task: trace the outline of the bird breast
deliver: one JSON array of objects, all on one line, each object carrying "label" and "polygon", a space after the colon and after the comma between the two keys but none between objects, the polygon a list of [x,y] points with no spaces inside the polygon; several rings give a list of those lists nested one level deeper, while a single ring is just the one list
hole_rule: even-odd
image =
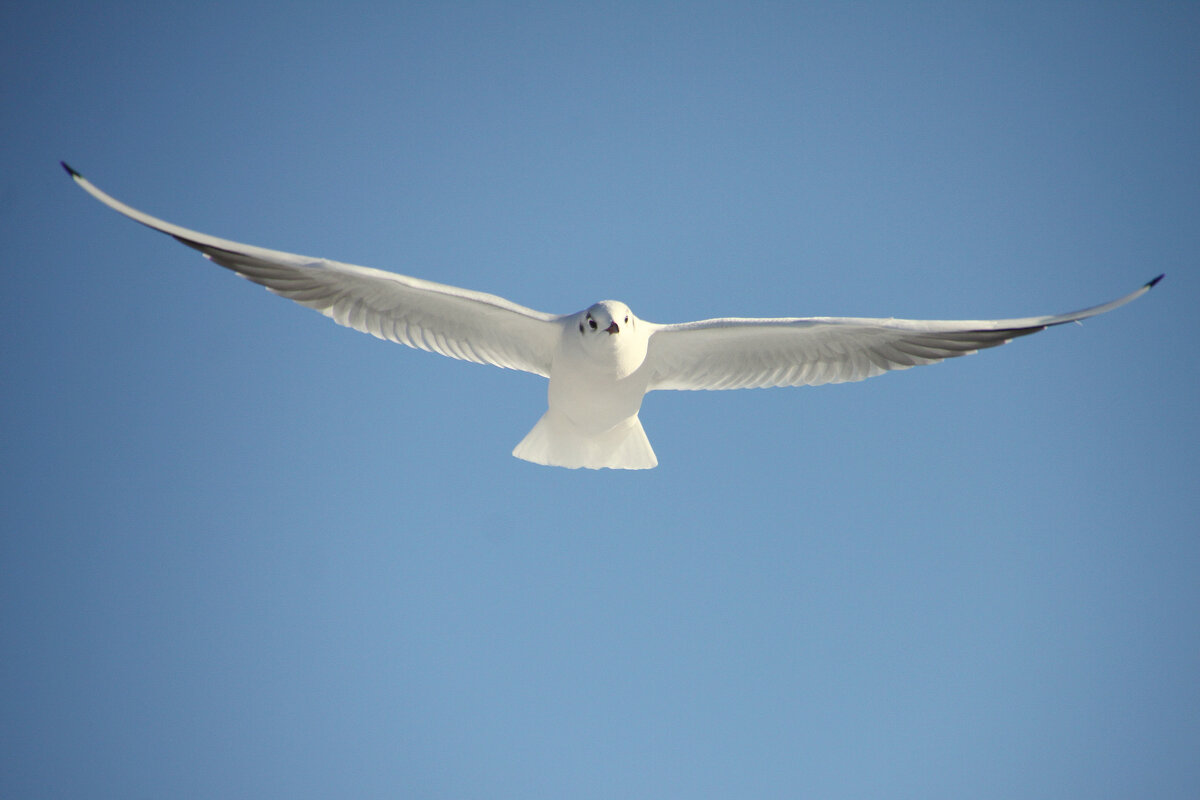
[{"label": "bird breast", "polygon": [[[585,342],[582,337],[573,337],[568,334],[560,345],[550,371],[548,396],[550,409],[566,416],[582,429],[599,431],[606,430],[637,413],[648,385],[648,372],[644,367],[646,343],[630,335],[624,340],[609,342],[609,334],[590,338]],[[615,339],[623,335],[619,333],[611,336]]]}]

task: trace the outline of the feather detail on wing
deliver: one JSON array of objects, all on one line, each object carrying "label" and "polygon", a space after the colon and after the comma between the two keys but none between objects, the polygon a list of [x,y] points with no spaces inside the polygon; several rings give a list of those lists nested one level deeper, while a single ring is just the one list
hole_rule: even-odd
[{"label": "feather detail on wing", "polygon": [[128,206],[101,191],[64,163],[64,168],[83,189],[109,207],[142,224],[169,235],[204,254],[208,259],[282,296],[325,314],[337,323],[384,339],[455,358],[548,376],[560,329],[559,317],[527,308],[499,297],[380,270],[262,248],[217,238],[168,223]]},{"label": "feather detail on wing", "polygon": [[1062,315],[996,320],[931,321],[858,318],[715,319],[656,327],[649,342],[647,364],[651,371],[649,390],[709,390],[826,384],[861,380],[892,370],[933,363],[996,346],[1049,327],[1083,319],[1110,311],[1141,296],[1163,278],[1159,276],[1134,292],[1109,303]]}]

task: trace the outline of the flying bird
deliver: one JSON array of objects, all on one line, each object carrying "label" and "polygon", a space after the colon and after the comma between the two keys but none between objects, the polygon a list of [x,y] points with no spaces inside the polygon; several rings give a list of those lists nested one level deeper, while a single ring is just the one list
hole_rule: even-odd
[{"label": "flying bird", "polygon": [[884,373],[974,353],[1050,327],[1102,314],[1140,297],[1163,278],[1161,274],[1132,293],[1108,303],[1065,314],[1013,319],[962,321],[820,317],[798,318],[724,318],[663,325],[640,319],[623,302],[604,300],[574,314],[556,315],[527,308],[500,297],[376,269],[256,247],[202,234],[153,217],[108,196],[65,163],[61,164],[78,185],[105,205],[198,251],[213,262],[288,299],[317,310],[340,324],[385,339],[454,358],[528,372],[548,379],[548,409],[512,452],[515,457],[540,464],[572,468],[647,469],[658,463],[638,416],[644,395],[653,390],[711,390],[809,385],[857,381]]}]

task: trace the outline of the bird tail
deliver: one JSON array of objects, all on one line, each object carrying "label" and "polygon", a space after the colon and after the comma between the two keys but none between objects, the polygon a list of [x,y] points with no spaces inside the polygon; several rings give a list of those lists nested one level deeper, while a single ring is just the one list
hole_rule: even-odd
[{"label": "bird tail", "polygon": [[648,469],[657,466],[657,459],[636,414],[624,420],[608,430],[596,433],[582,431],[566,418],[548,411],[511,453],[517,458],[540,464],[570,468]]}]

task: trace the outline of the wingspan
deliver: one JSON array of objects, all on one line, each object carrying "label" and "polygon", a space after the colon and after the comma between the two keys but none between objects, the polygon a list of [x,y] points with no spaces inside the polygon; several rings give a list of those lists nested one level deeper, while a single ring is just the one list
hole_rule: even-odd
[{"label": "wingspan", "polygon": [[1046,328],[1102,314],[1140,297],[1162,279],[1162,274],[1130,294],[1109,303],[1066,314],[1015,319],[966,321],[932,321],[856,318],[715,319],[657,327],[650,340],[647,361],[652,374],[649,390],[706,390],[792,386],[857,381],[892,370],[933,363],[1000,345]]},{"label": "wingspan", "polygon": [[107,206],[140,223],[168,235],[204,254],[208,259],[280,295],[325,314],[339,324],[382,338],[450,357],[548,376],[560,328],[559,317],[520,306],[500,297],[379,270],[247,245],[214,237],[165,222],[126,205],[98,189],[64,162],[63,166],[79,186]]}]

